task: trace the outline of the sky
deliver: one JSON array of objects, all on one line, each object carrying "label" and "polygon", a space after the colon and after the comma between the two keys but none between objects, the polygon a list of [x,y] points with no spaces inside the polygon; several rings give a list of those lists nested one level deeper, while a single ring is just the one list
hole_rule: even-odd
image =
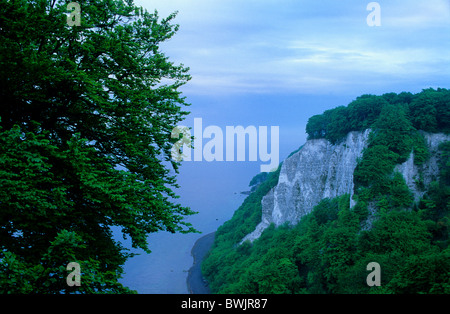
[{"label": "sky", "polygon": [[[180,89],[190,104],[191,113],[183,124],[192,127],[194,118],[202,118],[203,126],[216,125],[225,130],[225,126],[279,126],[280,162],[307,140],[305,129],[307,121],[312,115],[320,114],[325,110],[348,104],[361,95],[404,91],[416,93],[426,88],[450,87],[450,0],[390,0],[376,1],[379,5],[380,26],[369,26],[367,20],[372,11],[368,0],[135,0],[136,4],[152,12],[156,9],[162,19],[174,12],[178,12],[174,22],[180,25],[180,29],[174,37],[160,46],[173,63],[189,66],[192,80]],[[251,162],[246,168],[250,171],[241,174],[250,177],[258,172],[261,162]],[[231,171],[239,165],[229,162],[224,167]],[[209,168],[206,162],[199,162],[197,167]]]},{"label": "sky", "polygon": [[162,44],[161,48],[172,61],[189,67],[192,80],[181,89],[191,104],[191,114],[186,121],[192,125],[193,118],[202,117],[204,125],[280,125],[280,154],[285,157],[306,140],[305,128],[308,117],[340,105],[346,105],[360,95],[407,91],[415,93],[425,88],[450,87],[450,0],[399,0],[379,1],[381,25],[370,27],[367,22],[369,0],[135,0],[136,4],[152,12],[156,9],[163,18],[174,12],[178,12],[174,22],[180,25],[180,30],[172,39]]},{"label": "sky", "polygon": [[180,31],[164,48],[169,56],[191,68],[193,79],[185,91],[194,95],[293,93],[291,94],[337,94],[380,93],[403,90],[420,90],[424,87],[441,86],[447,82],[450,65],[450,0],[400,0],[378,1],[381,9],[381,26],[369,27],[366,20],[371,11],[367,11],[368,0],[210,0],[136,0],[136,4],[141,5],[149,11],[157,9],[162,18],[175,11],[179,12],[175,22],[180,25]]},{"label": "sky", "polygon": [[[360,95],[408,92],[417,93],[426,88],[450,88],[450,0],[379,0],[381,26],[368,26],[367,19],[372,12],[366,9],[370,0],[135,0],[136,4],[152,12],[156,9],[163,18],[178,10],[174,23],[181,26],[173,38],[161,45],[161,49],[176,65],[181,63],[190,68],[192,80],[180,89],[190,104],[190,114],[182,124],[192,127],[194,118],[202,118],[203,127],[218,126],[225,131],[226,126],[279,126],[279,155],[281,161],[308,140],[304,129],[309,118],[328,109],[347,105]],[[238,192],[248,190],[248,184],[253,176],[259,173],[262,161],[252,162],[206,162],[184,161],[178,176],[180,202],[200,213],[188,219],[196,228],[205,233],[212,232],[232,215],[242,201]],[[159,234],[150,239],[150,249],[154,250],[153,254],[136,257],[125,266],[130,275],[124,281],[141,292],[160,293],[184,293],[186,270],[190,264],[190,250],[194,241],[199,235],[185,237]],[[147,269],[160,269],[157,278]],[[180,254],[163,250],[172,247]],[[174,290],[174,282],[178,283],[178,288]]]}]

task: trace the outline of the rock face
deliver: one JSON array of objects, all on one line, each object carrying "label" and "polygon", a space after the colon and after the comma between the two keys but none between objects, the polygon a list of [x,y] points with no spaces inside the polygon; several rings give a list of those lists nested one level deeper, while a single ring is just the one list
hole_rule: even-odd
[{"label": "rock face", "polygon": [[295,223],[299,221],[301,217],[307,214],[324,198],[333,198],[347,193],[353,195],[353,173],[357,163],[357,159],[362,156],[362,151],[367,145],[370,129],[363,132],[350,132],[344,141],[338,144],[334,145],[325,139],[308,140],[301,150],[285,160],[280,171],[278,184],[262,200],[262,222],[256,227],[255,231],[244,237],[243,242],[247,240],[253,241],[259,237],[264,229],[272,223],[278,226],[286,222]]},{"label": "rock face", "polygon": [[422,165],[418,166],[414,164],[414,154],[412,151],[407,161],[402,164],[396,166],[394,171],[400,172],[403,176],[409,189],[413,193],[416,202],[424,195],[425,191],[424,187],[427,187],[432,181],[436,181],[440,172],[439,167],[439,160],[440,154],[438,148],[442,142],[450,140],[450,135],[446,135],[441,133],[430,133],[422,132],[430,154],[429,159]]},{"label": "rock face", "polygon": [[[350,132],[344,141],[335,145],[324,139],[308,140],[301,150],[285,160],[280,171],[278,184],[262,199],[262,221],[253,232],[244,237],[241,243],[247,240],[253,241],[258,238],[264,230],[273,222],[277,227],[287,222],[291,224],[297,223],[301,217],[311,212],[314,207],[324,198],[333,198],[345,194],[353,195],[354,186],[353,181],[353,173],[356,167],[358,158],[362,157],[362,152],[367,145],[370,129],[363,132]],[[450,140],[450,136],[442,134],[435,134],[423,133],[431,155],[428,161],[420,166],[414,165],[414,154],[412,153],[407,161],[401,165],[397,165],[395,170],[402,174],[409,188],[414,194],[416,201],[425,193],[420,186],[428,186],[431,181],[436,180],[439,173],[438,163],[439,159],[438,147],[441,142]],[[354,206],[351,196],[350,198],[350,207]]]}]

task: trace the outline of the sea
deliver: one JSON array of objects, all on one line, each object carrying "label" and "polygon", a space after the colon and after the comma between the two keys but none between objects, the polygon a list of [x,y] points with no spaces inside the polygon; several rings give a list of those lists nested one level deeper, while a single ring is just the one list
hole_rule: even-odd
[{"label": "sea", "polygon": [[[148,254],[141,250],[131,249],[131,252],[139,254],[127,260],[124,266],[124,274],[120,282],[131,289],[135,290],[140,294],[188,294],[186,279],[189,270],[193,264],[191,253],[192,248],[197,240],[203,236],[215,231],[225,222],[229,220],[245,199],[246,195],[240,193],[249,190],[248,184],[253,176],[258,173],[259,166],[251,163],[223,163],[187,162],[182,165],[178,179],[179,189],[175,191],[181,197],[176,201],[199,213],[185,219],[202,233],[174,234],[164,231],[148,235],[148,246],[152,253]],[[113,232],[116,240],[121,241],[125,247],[131,248],[130,239],[124,240],[119,229],[114,227]]]}]

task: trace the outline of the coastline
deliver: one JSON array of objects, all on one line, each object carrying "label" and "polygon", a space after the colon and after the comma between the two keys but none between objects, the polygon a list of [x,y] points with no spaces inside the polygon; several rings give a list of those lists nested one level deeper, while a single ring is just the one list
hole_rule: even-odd
[{"label": "coastline", "polygon": [[191,255],[194,259],[192,267],[189,269],[187,278],[186,282],[188,291],[191,294],[210,294],[210,290],[208,284],[204,279],[201,272],[201,265],[204,258],[209,251],[214,242],[215,236],[215,231],[198,239],[195,243],[191,251]]}]

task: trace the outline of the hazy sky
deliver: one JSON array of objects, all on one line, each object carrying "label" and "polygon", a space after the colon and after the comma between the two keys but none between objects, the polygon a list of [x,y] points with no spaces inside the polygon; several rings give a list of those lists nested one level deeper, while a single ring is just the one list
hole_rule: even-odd
[{"label": "hazy sky", "polygon": [[[174,23],[181,25],[178,33],[161,47],[174,63],[182,63],[190,68],[192,80],[181,89],[191,104],[185,124],[192,127],[194,118],[203,118],[203,126],[216,125],[225,130],[225,126],[280,126],[280,161],[306,141],[305,127],[309,117],[340,105],[346,105],[360,95],[407,91],[415,93],[429,87],[450,87],[450,0],[386,0],[377,2],[381,9],[381,26],[367,26],[369,0],[154,0],[136,0],[136,4],[152,12],[156,9],[161,17],[166,17],[173,12],[179,11]],[[220,166],[205,162],[190,162],[184,170],[192,180],[191,169],[198,177],[196,183],[204,182],[200,174],[204,172],[212,176],[216,172],[207,169],[214,167],[230,176],[234,173],[247,183],[259,170],[260,162],[249,162],[245,172],[238,162],[225,162]]]},{"label": "hazy sky", "polygon": [[309,116],[340,105],[346,105],[359,95],[406,91],[417,92],[429,87],[450,87],[450,0],[392,0],[378,1],[381,9],[381,26],[368,27],[367,21],[369,0],[135,0],[137,4],[152,12],[157,9],[162,18],[175,11],[179,12],[175,20],[180,26],[179,32],[169,41],[163,44],[162,48],[173,61],[190,67],[193,78],[182,90],[192,104],[189,122],[195,117],[203,117],[205,125],[280,125],[280,145],[293,138],[287,134],[298,134],[299,139],[279,148],[284,156],[305,141],[304,127]]},{"label": "hazy sky", "polygon": [[135,0],[137,4],[152,12],[157,9],[162,18],[178,10],[176,21],[180,26],[180,30],[171,40],[163,44],[162,49],[176,63],[182,63],[190,68],[192,79],[182,90],[192,105],[187,124],[191,126],[194,117],[202,117],[204,125],[244,125],[280,125],[280,155],[281,159],[306,141],[304,130],[309,117],[340,105],[346,105],[359,95],[408,91],[416,93],[427,87],[450,87],[450,0],[392,0],[378,1],[381,9],[381,26],[370,27],[367,23],[369,0]]},{"label": "hazy sky", "polygon": [[136,3],[151,11],[157,9],[163,17],[174,11],[179,11],[176,21],[181,27],[180,31],[164,48],[175,61],[179,61],[190,67],[193,79],[186,90],[191,94],[283,93],[304,94],[321,94],[325,93],[358,95],[364,93],[380,93],[405,90],[418,91],[425,87],[447,85],[450,65],[450,0],[400,0],[378,1],[381,8],[381,27],[368,27],[366,20],[371,11],[367,11],[368,0],[169,0],[137,0]]}]

